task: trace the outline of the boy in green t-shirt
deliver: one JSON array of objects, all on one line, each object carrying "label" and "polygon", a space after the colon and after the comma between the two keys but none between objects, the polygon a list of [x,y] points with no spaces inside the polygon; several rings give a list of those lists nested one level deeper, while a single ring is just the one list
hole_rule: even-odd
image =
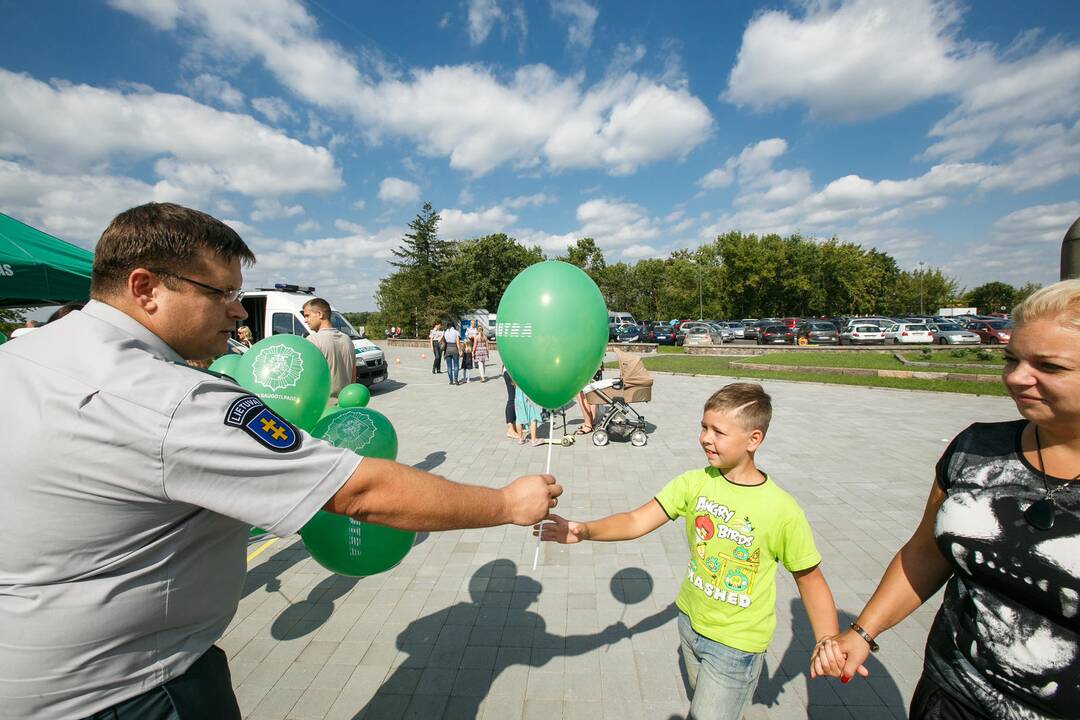
[{"label": "boy in green t-shirt", "polygon": [[[699,440],[709,466],[684,473],[668,483],[652,500],[635,510],[587,522],[573,522],[553,514],[538,527],[543,539],[569,544],[585,540],[614,541],[638,538],[679,517],[684,517],[691,557],[677,599],[681,647],[693,693],[690,717],[696,720],[738,719],[752,695],[776,624],[776,569],[779,562],[793,574],[818,644],[839,632],[834,599],[819,566],[821,560],[803,512],[794,499],[754,466],[754,455],[768,429],[772,413],[770,397],[755,383],[732,383],[713,394],[705,404]],[[825,667],[811,666],[811,675],[826,674]]]}]

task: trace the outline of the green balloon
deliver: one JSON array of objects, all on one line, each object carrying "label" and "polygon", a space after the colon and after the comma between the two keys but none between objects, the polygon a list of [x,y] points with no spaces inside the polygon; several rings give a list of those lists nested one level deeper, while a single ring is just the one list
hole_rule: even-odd
[{"label": "green balloon", "polygon": [[234,353],[229,353],[218,358],[209,366],[209,370],[226,376],[235,380],[238,374],[238,367],[242,356]]},{"label": "green balloon", "polygon": [[[337,574],[356,577],[371,575],[392,568],[404,558],[414,543],[415,533],[358,521],[348,517],[319,510],[315,516],[301,529],[300,534],[310,554],[320,565]],[[388,419],[382,414],[370,409],[353,407],[338,410],[320,420],[311,433],[339,447],[351,449],[363,456],[395,460],[398,448],[396,432]]]},{"label": "green balloon", "polygon": [[306,339],[295,335],[281,334],[265,338],[252,346],[241,357],[236,369],[236,381],[243,387],[261,398],[267,406],[298,427],[309,431],[315,426],[326,407],[329,396],[330,381],[328,364],[319,349]]},{"label": "green balloon", "polygon": [[500,357],[513,379],[526,395],[539,405],[551,409],[558,408],[569,402],[594,375],[605,354],[608,336],[607,309],[602,295],[593,280],[577,266],[557,261],[546,261],[530,266],[517,275],[504,292],[498,308],[497,340]]},{"label": "green balloon", "polygon": [[338,395],[338,404],[340,408],[361,407],[366,407],[371,399],[370,391],[367,387],[360,383],[353,383],[342,388]]}]

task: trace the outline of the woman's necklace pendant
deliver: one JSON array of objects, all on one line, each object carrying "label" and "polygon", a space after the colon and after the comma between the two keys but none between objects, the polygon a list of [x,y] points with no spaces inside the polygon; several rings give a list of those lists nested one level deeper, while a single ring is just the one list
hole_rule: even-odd
[{"label": "woman's necklace pendant", "polygon": [[1033,527],[1042,531],[1047,531],[1053,528],[1055,520],[1055,507],[1052,499],[1049,495],[1031,504],[1024,512],[1024,516],[1027,522]]}]

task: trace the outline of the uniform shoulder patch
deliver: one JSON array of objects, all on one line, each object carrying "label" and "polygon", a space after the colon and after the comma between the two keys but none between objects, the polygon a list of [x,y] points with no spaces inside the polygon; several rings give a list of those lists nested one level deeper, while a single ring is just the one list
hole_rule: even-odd
[{"label": "uniform shoulder patch", "polygon": [[272,451],[284,453],[294,451],[300,448],[303,437],[297,428],[270,409],[255,395],[247,395],[236,399],[230,405],[223,420],[225,425],[241,429],[261,444]]}]

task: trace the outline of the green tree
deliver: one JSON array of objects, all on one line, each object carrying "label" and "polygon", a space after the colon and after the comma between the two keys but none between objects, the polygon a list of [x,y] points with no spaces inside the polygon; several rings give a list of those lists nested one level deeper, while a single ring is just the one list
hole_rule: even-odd
[{"label": "green tree", "polygon": [[1018,288],[1014,296],[1014,303],[1013,307],[1026,299],[1035,292],[1042,288],[1042,285],[1035,283],[1028,283]]},{"label": "green tree", "polygon": [[375,297],[386,324],[402,326],[407,332],[416,332],[451,314],[456,309],[447,290],[445,273],[453,254],[453,244],[437,237],[440,217],[429,202],[425,202],[422,209],[408,225],[411,232],[405,234],[401,246],[391,252],[397,259],[389,262],[397,271],[381,281]]},{"label": "green tree", "polygon": [[11,331],[24,325],[25,319],[24,314],[26,310],[17,308],[0,308],[0,330],[5,336],[10,337]]},{"label": "green tree", "polygon": [[966,299],[969,305],[976,307],[979,313],[993,313],[1000,312],[1003,308],[1007,310],[1012,308],[1016,302],[1017,290],[1009,284],[999,281],[992,281],[976,287],[966,293]]},{"label": "green tree", "polygon": [[601,276],[606,264],[603,252],[597,245],[593,238],[586,237],[578,239],[575,244],[568,247],[566,255],[556,259],[575,265],[585,271],[599,286],[602,280]]},{"label": "green tree", "polygon": [[494,313],[506,288],[516,275],[529,266],[545,259],[540,247],[526,248],[516,240],[503,233],[499,233],[457,243],[449,266],[447,280],[454,305],[466,309],[485,308]]}]

